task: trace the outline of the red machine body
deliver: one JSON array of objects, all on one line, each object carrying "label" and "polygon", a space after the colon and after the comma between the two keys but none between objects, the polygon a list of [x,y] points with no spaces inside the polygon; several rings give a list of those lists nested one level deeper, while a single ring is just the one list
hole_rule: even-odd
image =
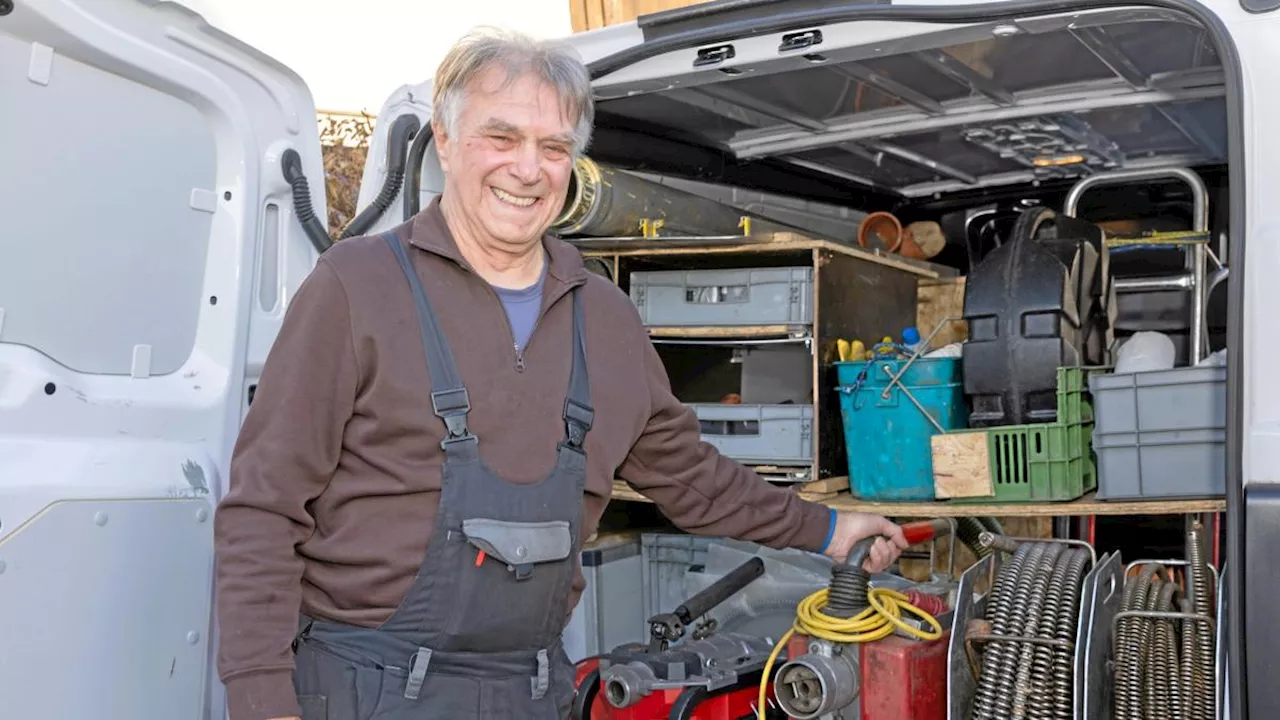
[{"label": "red machine body", "polygon": [[[669,720],[683,690],[658,690],[634,705],[623,709],[615,708],[602,698],[592,703],[589,717],[582,720]],[[758,685],[748,688],[733,690],[699,701],[683,716],[689,720],[738,720],[749,717],[754,720],[756,703],[758,699]],[[582,682],[599,666],[598,659],[592,658],[579,663],[576,669],[575,686],[581,687]],[[603,692],[603,688],[597,688],[597,692]]]},{"label": "red machine body", "polygon": [[[861,644],[859,650],[861,720],[947,720],[947,655],[950,633],[945,627],[941,638],[931,641],[921,641],[892,635],[879,641]],[[807,652],[810,638],[796,635],[789,641],[786,652],[791,657],[798,657]]]}]

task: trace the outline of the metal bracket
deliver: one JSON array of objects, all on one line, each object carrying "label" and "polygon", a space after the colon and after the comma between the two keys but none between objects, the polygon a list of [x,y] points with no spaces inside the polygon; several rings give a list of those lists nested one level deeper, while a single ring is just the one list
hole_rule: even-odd
[{"label": "metal bracket", "polygon": [[665,224],[665,219],[659,219],[655,220],[646,218],[640,221],[640,228],[641,236],[645,239],[655,239],[659,237],[658,232]]}]

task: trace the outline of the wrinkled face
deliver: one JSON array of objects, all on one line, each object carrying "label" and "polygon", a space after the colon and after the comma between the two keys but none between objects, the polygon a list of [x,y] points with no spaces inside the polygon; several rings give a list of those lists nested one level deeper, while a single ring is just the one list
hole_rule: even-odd
[{"label": "wrinkled face", "polygon": [[537,243],[563,207],[573,163],[573,119],[567,116],[554,89],[529,74],[504,84],[506,73],[498,68],[487,69],[471,84],[457,120],[455,137],[446,137],[442,128],[435,128],[441,166],[446,175],[445,199],[479,242],[513,249]]}]

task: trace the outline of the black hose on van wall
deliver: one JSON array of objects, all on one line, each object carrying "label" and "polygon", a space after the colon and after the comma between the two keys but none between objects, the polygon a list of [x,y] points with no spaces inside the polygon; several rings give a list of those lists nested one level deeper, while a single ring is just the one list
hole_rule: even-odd
[{"label": "black hose on van wall", "polygon": [[407,164],[405,188],[403,198],[403,220],[407,221],[420,211],[420,192],[422,165],[427,147],[433,137],[433,131],[429,123],[415,138],[409,153]]},{"label": "black hose on van wall", "polygon": [[291,187],[295,212],[306,234],[319,253],[322,254],[334,244],[324,224],[318,220],[313,209],[308,181],[302,170],[300,157],[294,149],[284,151],[281,160],[282,174]]},{"label": "black hose on van wall", "polygon": [[420,121],[414,113],[406,113],[396,118],[388,133],[390,139],[387,148],[387,156],[388,170],[382,187],[376,198],[347,225],[340,235],[340,240],[363,234],[384,214],[400,190],[405,175],[406,157],[410,139],[421,127]]}]

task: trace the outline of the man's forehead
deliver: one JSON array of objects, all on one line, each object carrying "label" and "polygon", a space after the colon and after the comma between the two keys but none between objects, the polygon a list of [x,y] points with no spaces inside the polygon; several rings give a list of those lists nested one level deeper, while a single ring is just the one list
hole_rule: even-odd
[{"label": "man's forehead", "polygon": [[482,123],[480,128],[484,131],[493,131],[523,135],[538,135],[540,139],[572,143],[573,139],[572,133],[567,131],[543,133],[536,132],[534,128],[523,128],[508,120],[496,116],[492,116]]}]

